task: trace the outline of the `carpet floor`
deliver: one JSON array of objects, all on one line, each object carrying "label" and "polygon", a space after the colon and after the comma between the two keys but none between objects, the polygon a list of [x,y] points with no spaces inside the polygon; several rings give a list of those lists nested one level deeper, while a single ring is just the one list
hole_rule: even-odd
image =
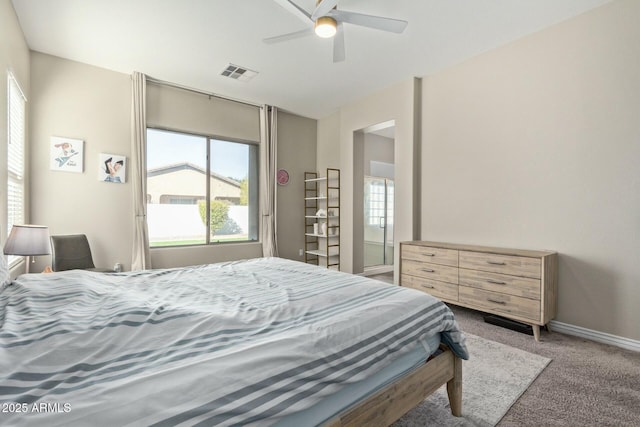
[{"label": "carpet floor", "polygon": [[[640,427],[640,353],[555,332],[541,332],[541,342],[536,342],[533,337],[483,322],[482,313],[455,306],[451,306],[463,331],[552,359],[552,361],[511,408],[500,422],[497,427],[526,426],[595,426]],[[381,275],[372,278],[388,281],[388,277]]]},{"label": "carpet floor", "polygon": [[541,341],[537,342],[530,336],[483,322],[482,313],[451,305],[458,322],[463,331],[549,358],[551,362],[501,420],[497,427],[514,426],[630,426],[640,427],[640,353],[555,332],[541,331]]}]

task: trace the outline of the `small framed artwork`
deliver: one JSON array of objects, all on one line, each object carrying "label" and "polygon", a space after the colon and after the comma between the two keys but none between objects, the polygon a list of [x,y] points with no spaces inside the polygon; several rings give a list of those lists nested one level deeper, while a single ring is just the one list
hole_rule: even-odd
[{"label": "small framed artwork", "polygon": [[52,136],[50,142],[50,169],[56,171],[62,171],[79,173],[83,173],[83,149],[84,141],[70,138]]},{"label": "small framed artwork", "polygon": [[111,183],[126,183],[126,157],[121,155],[101,153],[99,154],[98,175],[98,180]]}]

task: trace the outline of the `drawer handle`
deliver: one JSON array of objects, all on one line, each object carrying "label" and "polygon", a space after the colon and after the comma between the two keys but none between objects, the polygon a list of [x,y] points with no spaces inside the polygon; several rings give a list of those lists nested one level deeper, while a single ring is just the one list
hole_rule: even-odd
[{"label": "drawer handle", "polygon": [[435,254],[433,253],[424,253],[423,255],[431,257],[435,256]]},{"label": "drawer handle", "polygon": [[487,301],[492,302],[497,304],[506,305],[506,302],[502,301],[492,300],[494,299],[487,298]]},{"label": "drawer handle", "polygon": [[424,288],[429,289],[434,289],[434,287],[432,286],[422,284],[421,286]]},{"label": "drawer handle", "polygon": [[490,279],[487,279],[487,282],[492,284],[505,285],[506,285],[506,282],[498,281]]},{"label": "drawer handle", "polygon": [[422,268],[421,271],[431,273],[435,272],[436,271],[432,269]]},{"label": "drawer handle", "polygon": [[506,265],[506,263],[504,262],[500,262],[487,260],[486,262],[489,264],[494,265]]}]

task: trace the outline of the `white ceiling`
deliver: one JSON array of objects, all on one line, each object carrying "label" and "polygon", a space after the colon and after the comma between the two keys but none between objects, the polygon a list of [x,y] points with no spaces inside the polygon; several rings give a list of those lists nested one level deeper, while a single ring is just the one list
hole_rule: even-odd
[{"label": "white ceiling", "polygon": [[[345,24],[346,61],[333,64],[332,59],[332,41],[312,36],[272,45],[263,44],[263,38],[303,29],[305,23],[271,0],[12,0],[29,46],[34,50],[125,73],[140,71],[156,78],[256,103],[267,103],[307,117],[320,118],[327,116],[339,107],[392,84],[412,77],[429,75],[466,59],[604,4],[607,0],[342,0],[338,4],[339,9],[406,20],[409,24],[405,32],[400,35]],[[260,72],[252,81],[242,82],[219,76],[229,62]],[[311,13],[316,0],[294,0]]]}]

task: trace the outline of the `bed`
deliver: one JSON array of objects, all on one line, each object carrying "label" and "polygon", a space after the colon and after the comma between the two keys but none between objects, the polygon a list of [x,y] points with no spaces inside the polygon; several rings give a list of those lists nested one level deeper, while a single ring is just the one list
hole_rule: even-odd
[{"label": "bed", "polygon": [[0,422],[15,425],[171,425],[267,425],[290,426],[319,425],[389,425],[446,382],[453,414],[459,416],[461,393],[461,359],[468,358],[463,336],[446,304],[421,292],[281,258],[263,258],[183,268],[107,274],[76,270],[56,273],[23,275],[0,288]]}]

